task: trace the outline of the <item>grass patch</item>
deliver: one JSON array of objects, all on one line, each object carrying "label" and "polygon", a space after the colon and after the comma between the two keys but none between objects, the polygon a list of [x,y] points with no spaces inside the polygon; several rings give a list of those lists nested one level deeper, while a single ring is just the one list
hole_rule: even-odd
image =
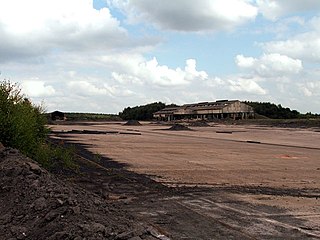
[{"label": "grass patch", "polygon": [[45,143],[38,147],[34,158],[38,162],[44,167],[50,171],[57,172],[70,171],[77,171],[79,167],[75,162],[75,153],[76,151],[74,146],[59,146],[48,143]]}]

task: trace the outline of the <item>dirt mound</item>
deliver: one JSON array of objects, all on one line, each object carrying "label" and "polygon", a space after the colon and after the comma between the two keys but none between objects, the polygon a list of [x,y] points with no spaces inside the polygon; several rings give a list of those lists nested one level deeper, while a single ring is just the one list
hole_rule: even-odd
[{"label": "dirt mound", "polygon": [[191,130],[191,129],[184,125],[180,124],[174,124],[173,126],[168,129],[168,130],[175,131],[180,131]]},{"label": "dirt mound", "polygon": [[60,180],[42,168],[35,162],[30,159],[23,156],[17,150],[6,148],[0,152],[0,239],[109,239],[157,239],[152,237],[152,231],[136,222],[115,205],[107,202],[98,196],[79,187]]},{"label": "dirt mound", "polygon": [[189,123],[189,126],[196,127],[209,127],[210,126],[207,122],[203,121],[195,121],[197,122],[193,122]]},{"label": "dirt mound", "polygon": [[140,126],[141,124],[139,121],[135,120],[131,120],[127,121],[124,125],[135,126]]}]

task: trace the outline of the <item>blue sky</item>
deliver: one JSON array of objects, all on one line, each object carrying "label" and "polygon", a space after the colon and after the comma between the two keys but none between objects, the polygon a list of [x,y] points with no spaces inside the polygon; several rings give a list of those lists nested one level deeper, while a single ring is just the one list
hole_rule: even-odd
[{"label": "blue sky", "polygon": [[41,0],[0,0],[0,65],[1,77],[19,83],[27,96],[37,103],[43,102],[48,111],[59,110],[66,111],[116,113],[128,106],[140,105],[157,101],[180,104],[221,99],[235,99],[253,101],[269,101],[303,112],[320,112],[320,1],[316,0],[173,0],[155,1],[151,0]]}]

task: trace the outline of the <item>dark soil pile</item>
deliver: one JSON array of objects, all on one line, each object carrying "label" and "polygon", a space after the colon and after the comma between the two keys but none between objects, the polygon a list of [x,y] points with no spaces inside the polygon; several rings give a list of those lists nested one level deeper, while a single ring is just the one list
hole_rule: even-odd
[{"label": "dark soil pile", "polygon": [[168,129],[168,130],[175,131],[179,131],[192,130],[186,126],[185,126],[181,124],[174,124],[173,126]]},{"label": "dark soil pile", "polygon": [[203,121],[195,121],[197,122],[193,122],[189,123],[189,126],[196,127],[209,127],[210,126],[207,122]]},{"label": "dark soil pile", "polygon": [[0,239],[89,239],[157,239],[152,236],[152,230],[135,221],[117,206],[111,203],[106,202],[102,198],[79,187],[60,180],[42,168],[35,162],[28,158],[22,155],[16,150],[8,148],[3,148],[0,143]]},{"label": "dark soil pile", "polygon": [[131,120],[127,121],[124,125],[133,126],[140,126],[141,124],[139,121],[135,120]]}]

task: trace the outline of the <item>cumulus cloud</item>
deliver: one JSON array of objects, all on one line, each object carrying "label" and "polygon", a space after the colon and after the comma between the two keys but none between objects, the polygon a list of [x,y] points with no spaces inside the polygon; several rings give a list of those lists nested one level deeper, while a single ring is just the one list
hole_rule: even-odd
[{"label": "cumulus cloud", "polygon": [[316,62],[320,62],[320,43],[319,39],[320,35],[320,32],[311,32],[307,33],[301,34],[289,39],[281,41],[275,41],[267,42],[262,44],[263,48],[266,52],[275,52],[287,55],[295,58],[299,58],[303,59],[307,61]]},{"label": "cumulus cloud", "polygon": [[320,9],[320,1],[316,0],[263,0],[256,0],[259,10],[263,15],[265,17],[268,19],[273,20],[277,20],[278,18],[298,12],[309,11],[319,11]]},{"label": "cumulus cloud", "polygon": [[93,8],[92,0],[58,0],[54,1],[48,0],[31,0],[27,1],[12,0],[8,1],[0,1],[0,32],[1,36],[0,55],[0,61],[6,61],[17,58],[40,56],[52,52],[58,52],[62,49],[67,50],[75,50],[80,52],[97,49],[114,49],[128,44],[127,31],[121,27],[119,21],[112,16],[108,8],[104,8],[98,11]]},{"label": "cumulus cloud", "polygon": [[164,0],[160,1],[140,0],[128,0],[124,1],[120,0],[108,0],[110,5],[120,8],[127,16],[129,22],[134,23],[142,22],[152,24],[162,29],[167,30],[190,32],[199,32],[210,31],[229,30],[235,27],[243,24],[255,18],[258,12],[257,8],[247,0],[201,0],[196,3],[191,0]]},{"label": "cumulus cloud", "polygon": [[268,92],[266,90],[261,87],[258,83],[259,79],[250,78],[238,77],[234,79],[228,79],[227,82],[229,83],[229,87],[231,91],[236,92],[243,92],[256,95],[264,95]]},{"label": "cumulus cloud", "polygon": [[303,78],[298,82],[297,81],[297,85],[301,93],[306,97],[310,97],[317,98],[319,102],[320,100],[320,80],[319,82],[320,76],[320,70],[319,68],[317,69],[312,69],[308,70],[308,72],[304,74]]},{"label": "cumulus cloud", "polygon": [[47,85],[44,81],[34,80],[29,80],[27,81],[23,81],[21,85],[22,85],[23,92],[29,97],[47,97],[55,95],[56,92],[52,85]]},{"label": "cumulus cloud", "polygon": [[305,25],[305,29],[303,33],[295,34],[289,37],[287,36],[279,40],[272,41],[260,43],[260,45],[266,53],[277,53],[288,56],[292,58],[296,58],[309,62],[314,62],[318,63],[320,60],[320,17],[315,17],[308,21]]},{"label": "cumulus cloud", "polygon": [[155,57],[150,60],[146,60],[145,58],[140,55],[132,55],[122,54],[120,55],[107,56],[103,57],[103,61],[107,64],[111,64],[115,70],[112,74],[113,78],[122,84],[126,84],[130,83],[142,85],[147,84],[151,84],[155,86],[177,86],[186,85],[194,81],[199,81],[204,80],[208,78],[208,74],[204,71],[198,71],[196,68],[196,60],[192,59],[187,59],[184,69],[178,67],[174,69],[169,67],[165,65],[160,65]]},{"label": "cumulus cloud", "polygon": [[277,77],[288,76],[292,75],[297,74],[303,70],[302,61],[298,59],[293,59],[287,56],[276,53],[270,54],[265,54],[261,57],[259,59],[250,57],[245,57],[242,55],[237,55],[235,59],[237,65],[242,68],[248,69],[254,72],[260,76],[268,78],[269,77]]},{"label": "cumulus cloud", "polygon": [[67,83],[68,88],[74,93],[86,96],[105,95],[107,94],[107,90],[104,88],[98,87],[91,83],[90,82],[81,80],[82,81],[71,81]]}]

